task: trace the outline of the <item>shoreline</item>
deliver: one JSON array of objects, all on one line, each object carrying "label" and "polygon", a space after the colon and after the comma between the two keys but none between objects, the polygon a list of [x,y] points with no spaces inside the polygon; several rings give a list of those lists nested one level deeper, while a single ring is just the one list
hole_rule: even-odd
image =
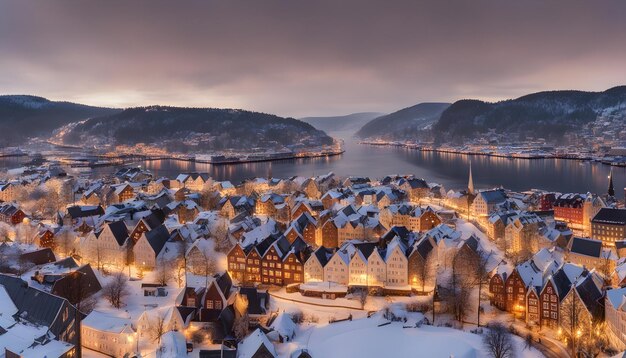
[{"label": "shoreline", "polygon": [[[338,156],[341,155],[346,151],[342,149],[338,151],[331,151],[322,153],[300,154],[295,153],[277,157],[267,157],[249,158],[243,157],[217,161],[203,160],[192,157],[162,156],[126,155],[122,155],[115,157],[98,156],[104,160],[95,162],[73,163],[68,165],[72,168],[93,168],[113,166],[123,166],[138,162],[148,161],[171,160],[204,164],[208,164],[217,166],[242,164],[300,159],[307,159]],[[67,160],[72,158],[63,158]]]},{"label": "shoreline", "polygon": [[466,149],[442,148],[437,148],[413,144],[386,142],[359,141],[357,144],[364,145],[401,148],[415,150],[423,152],[431,152],[473,156],[481,156],[511,159],[524,159],[528,160],[543,159],[555,159],[572,160],[582,162],[597,162],[606,165],[621,167],[626,167],[626,162],[617,162],[600,157],[586,156],[585,155],[579,156],[572,154],[560,154],[544,152],[544,154],[535,153],[531,154],[521,153],[504,153],[490,152],[474,151]]}]

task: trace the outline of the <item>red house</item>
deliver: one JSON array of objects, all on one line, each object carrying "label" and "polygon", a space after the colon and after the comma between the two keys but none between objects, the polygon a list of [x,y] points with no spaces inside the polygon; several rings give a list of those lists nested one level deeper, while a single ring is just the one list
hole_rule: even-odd
[{"label": "red house", "polygon": [[0,221],[13,225],[16,225],[22,222],[26,216],[24,212],[14,204],[10,203],[8,204],[2,204],[0,207]]},{"label": "red house", "polygon": [[520,276],[516,268],[506,280],[505,282],[506,298],[506,311],[514,313],[518,318],[525,318],[526,302],[526,288],[524,282]]},{"label": "red house", "polygon": [[501,310],[506,310],[506,298],[505,283],[507,276],[508,276],[506,272],[501,273],[495,273],[491,278],[489,282],[490,304],[496,307]]}]

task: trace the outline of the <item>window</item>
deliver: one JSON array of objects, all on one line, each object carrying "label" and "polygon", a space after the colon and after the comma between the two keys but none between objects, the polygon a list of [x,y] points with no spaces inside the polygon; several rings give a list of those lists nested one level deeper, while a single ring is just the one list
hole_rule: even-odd
[{"label": "window", "polygon": [[206,308],[209,309],[213,309],[213,301],[211,300],[207,300],[206,304]]}]

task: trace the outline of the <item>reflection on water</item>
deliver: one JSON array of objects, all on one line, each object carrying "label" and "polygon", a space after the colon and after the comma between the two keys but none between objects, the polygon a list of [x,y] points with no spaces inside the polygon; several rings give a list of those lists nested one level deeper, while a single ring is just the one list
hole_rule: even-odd
[{"label": "reflection on water", "polygon": [[[348,137],[345,137],[346,152],[340,156],[325,158],[304,159],[222,166],[173,161],[144,162],[140,164],[152,170],[159,176],[174,176],[182,171],[193,171],[208,172],[216,179],[238,182],[246,178],[258,176],[290,177],[295,175],[308,176],[323,174],[331,171],[340,176],[367,176],[379,178],[389,174],[414,174],[430,181],[442,183],[446,188],[464,188],[467,184],[467,173],[470,159],[472,163],[475,183],[477,187],[487,188],[501,185],[514,190],[524,190],[535,188],[565,192],[587,192],[606,193],[610,167],[602,164],[558,159],[532,160],[460,155],[448,153],[423,152],[402,148],[365,146]],[[618,197],[623,197],[623,184],[626,179],[626,168],[614,168],[614,180]]]},{"label": "reflection on water", "polygon": [[4,171],[8,169],[17,168],[23,165],[31,160],[32,159],[26,156],[20,156],[18,157],[0,157],[0,171]]},{"label": "reflection on water", "polygon": [[[325,158],[299,159],[269,162],[214,166],[207,164],[170,160],[142,162],[137,164],[152,171],[157,176],[175,177],[178,173],[191,171],[206,172],[218,180],[230,180],[236,183],[244,179],[257,176],[266,177],[270,176],[282,178],[298,175],[309,176],[324,174],[331,171],[340,176],[367,176],[378,178],[388,174],[414,174],[433,182],[439,182],[447,188],[462,188],[466,186],[468,166],[471,159],[475,185],[479,188],[493,187],[501,185],[514,190],[523,190],[535,188],[565,192],[587,192],[606,193],[610,167],[597,163],[590,163],[558,159],[532,160],[460,155],[447,153],[420,152],[403,148],[379,147],[360,145],[344,133],[332,133],[332,135],[344,138],[346,151],[343,155]],[[614,180],[617,196],[623,197],[623,189],[626,178],[626,168],[614,167]],[[26,161],[22,158],[5,158],[0,161],[0,167],[15,167]],[[93,174],[111,173],[115,168],[97,168]],[[14,161],[6,165],[2,160]]]}]

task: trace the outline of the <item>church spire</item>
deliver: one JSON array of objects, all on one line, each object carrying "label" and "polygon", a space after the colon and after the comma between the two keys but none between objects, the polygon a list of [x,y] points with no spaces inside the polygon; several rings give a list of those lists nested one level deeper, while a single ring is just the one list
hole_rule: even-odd
[{"label": "church spire", "polygon": [[474,194],[474,185],[472,173],[471,162],[470,160],[469,165],[469,173],[468,190],[469,194]]},{"label": "church spire", "polygon": [[613,181],[613,172],[612,167],[610,173],[609,178],[608,191],[608,195],[612,197],[616,194],[615,193]]}]

